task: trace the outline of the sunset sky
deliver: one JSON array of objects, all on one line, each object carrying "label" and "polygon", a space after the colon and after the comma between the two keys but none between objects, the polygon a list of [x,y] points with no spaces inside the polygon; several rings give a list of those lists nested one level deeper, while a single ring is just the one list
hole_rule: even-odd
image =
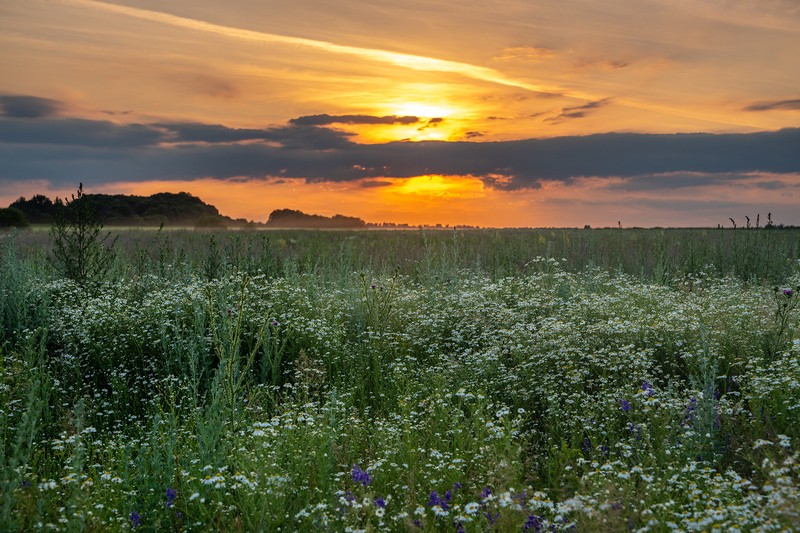
[{"label": "sunset sky", "polygon": [[771,212],[776,223],[800,224],[800,3],[796,0],[402,0],[114,0],[3,0],[0,4],[0,207],[37,193],[64,197],[82,181],[87,192],[140,194],[187,191],[218,207],[223,214],[264,222],[273,209],[288,208],[325,215],[344,214],[374,222],[498,226],[711,226]]}]

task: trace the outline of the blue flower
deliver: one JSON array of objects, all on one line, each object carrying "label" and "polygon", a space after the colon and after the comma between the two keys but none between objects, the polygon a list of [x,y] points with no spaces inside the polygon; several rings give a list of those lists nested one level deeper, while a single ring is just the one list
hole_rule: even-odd
[{"label": "blue flower", "polygon": [[359,483],[363,486],[366,486],[370,484],[372,480],[368,472],[364,470],[362,470],[359,466],[354,464],[351,473],[351,477],[354,482]]},{"label": "blue flower", "polygon": [[589,453],[592,449],[591,439],[588,437],[584,437],[582,447],[582,451],[585,453]]},{"label": "blue flower", "polygon": [[642,391],[645,391],[648,397],[652,397],[655,393],[651,385],[647,380],[643,381],[641,387]]},{"label": "blue flower", "polygon": [[386,500],[381,497],[376,497],[374,500],[374,505],[377,507],[381,508],[385,508],[386,506]]},{"label": "blue flower", "polygon": [[447,491],[444,498],[439,495],[437,491],[433,491],[429,496],[428,505],[429,507],[433,507],[438,505],[441,509],[445,511],[449,509],[449,502],[451,498],[450,491]]},{"label": "blue flower", "polygon": [[623,412],[627,412],[631,410],[631,406],[629,402],[625,399],[618,399],[618,400],[620,407],[620,408]]},{"label": "blue flower", "polygon": [[133,528],[138,528],[141,524],[141,515],[137,512],[136,511],[132,511],[129,516],[129,519]]},{"label": "blue flower", "polygon": [[694,418],[695,413],[697,408],[697,400],[694,396],[690,400],[690,402],[685,411],[685,422],[691,422]]},{"label": "blue flower", "polygon": [[177,492],[176,490],[171,488],[172,487],[168,487],[166,490],[166,505],[168,508],[172,506],[177,496]]},{"label": "blue flower", "polygon": [[540,521],[540,518],[534,515],[529,515],[524,525],[524,531],[529,531],[542,532],[542,525]]}]

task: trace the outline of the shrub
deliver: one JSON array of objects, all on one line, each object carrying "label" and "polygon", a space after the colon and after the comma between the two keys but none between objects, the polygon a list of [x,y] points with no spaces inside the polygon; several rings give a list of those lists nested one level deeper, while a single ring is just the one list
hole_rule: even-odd
[{"label": "shrub", "polygon": [[114,255],[115,238],[107,245],[110,233],[103,234],[103,224],[98,221],[93,207],[84,193],[82,182],[78,190],[57,214],[50,233],[53,244],[52,253],[56,265],[63,275],[83,285],[103,278],[110,268]]},{"label": "shrub", "polygon": [[0,208],[0,227],[16,227],[20,228],[29,226],[29,223],[23,212],[15,208],[10,207],[8,208]]}]

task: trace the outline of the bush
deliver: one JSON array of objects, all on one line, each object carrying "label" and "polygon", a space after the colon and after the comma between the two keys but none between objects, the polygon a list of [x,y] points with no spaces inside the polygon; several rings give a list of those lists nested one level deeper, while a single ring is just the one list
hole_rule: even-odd
[{"label": "bush", "polygon": [[17,228],[27,227],[30,225],[23,212],[16,208],[8,207],[10,208],[0,208],[0,227],[19,227]]},{"label": "bush", "polygon": [[116,242],[116,238],[106,245],[110,232],[102,236],[103,224],[97,220],[94,209],[83,192],[82,182],[77,192],[57,214],[50,233],[53,244],[52,252],[57,268],[67,277],[83,285],[103,278],[110,268],[114,255],[113,248]]}]

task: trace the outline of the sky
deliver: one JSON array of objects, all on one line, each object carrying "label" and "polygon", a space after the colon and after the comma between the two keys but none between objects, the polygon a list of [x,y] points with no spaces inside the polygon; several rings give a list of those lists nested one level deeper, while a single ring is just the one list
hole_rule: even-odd
[{"label": "sky", "polygon": [[87,193],[142,194],[189,191],[233,218],[265,221],[272,210],[285,208],[323,215],[343,214],[377,222],[507,227],[714,226],[770,214],[776,223],[800,225],[800,2],[794,0],[411,0],[18,0],[0,0],[0,207],[33,194],[66,197],[82,182]]}]

